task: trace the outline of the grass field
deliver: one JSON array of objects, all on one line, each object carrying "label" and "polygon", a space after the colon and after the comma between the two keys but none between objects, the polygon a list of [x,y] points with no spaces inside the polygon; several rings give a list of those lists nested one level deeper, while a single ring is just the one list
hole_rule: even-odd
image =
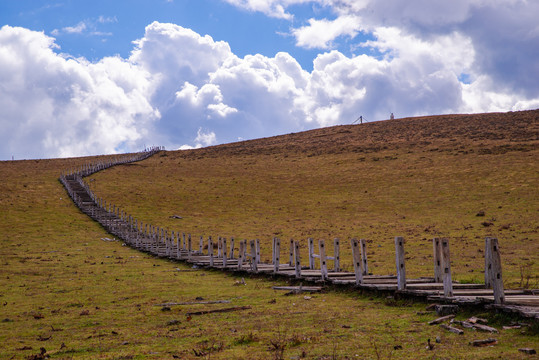
[{"label": "grass field", "polygon": [[[379,274],[394,272],[392,238],[398,234],[406,237],[410,275],[431,275],[431,237],[448,236],[451,240],[454,277],[468,281],[481,281],[483,236],[494,235],[500,239],[505,282],[510,286],[519,285],[521,273],[530,275],[529,286],[537,286],[538,262],[537,111],[511,114],[461,117],[450,123],[440,117],[340,127],[185,152],[164,152],[140,163],[112,168],[92,176],[91,186],[97,193],[145,222],[195,234],[262,239],[263,257],[270,258],[269,241],[273,235],[286,239],[362,237],[368,239],[372,272]],[[420,315],[426,304],[399,301],[343,289],[312,295],[286,296],[270,288],[284,281],[247,277],[244,285],[236,285],[241,278],[219,272],[199,270],[132,250],[117,242],[102,241],[108,234],[75,207],[57,180],[61,171],[90,160],[89,158],[0,162],[0,262],[0,359],[25,359],[39,353],[42,346],[53,359],[283,359],[492,358],[530,358],[516,349],[537,346],[537,327],[502,330],[512,319],[491,314],[462,313],[459,320],[474,314],[489,317],[490,323],[500,329],[497,346],[480,348],[469,346],[469,341],[493,336],[468,330],[460,336],[426,324],[435,314]],[[188,317],[188,312],[249,305],[246,310]],[[170,302],[194,302],[203,300],[230,300],[229,304],[198,304],[171,306],[169,310],[158,304]],[[438,337],[442,340],[431,350],[426,350],[427,340]],[[472,128],[484,129],[484,124],[491,124],[487,136],[474,133]],[[183,216],[182,220],[168,218],[174,214]]]}]

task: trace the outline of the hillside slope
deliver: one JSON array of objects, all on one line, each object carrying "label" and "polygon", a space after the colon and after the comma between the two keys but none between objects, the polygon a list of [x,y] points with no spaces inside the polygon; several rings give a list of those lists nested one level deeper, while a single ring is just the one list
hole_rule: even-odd
[{"label": "hillside slope", "polygon": [[[525,285],[521,278],[531,277],[527,285],[538,285],[539,261],[538,221],[539,201],[537,186],[539,182],[539,110],[519,112],[469,115],[450,115],[410,118],[348,126],[339,126],[280,136],[186,151],[165,152],[141,164],[122,166],[94,176],[93,185],[97,193],[143,221],[195,235],[262,239],[263,257],[270,258],[269,244],[272,237],[303,239],[309,237],[329,239],[339,237],[347,244],[350,237],[369,239],[371,268],[376,274],[394,273],[392,238],[404,235],[409,259],[407,266],[411,276],[429,275],[431,271],[431,238],[448,236],[451,240],[454,277],[466,281],[482,281],[484,236],[494,236],[500,239],[506,280],[511,286]],[[344,264],[351,264],[345,249]],[[183,220],[171,219],[170,215],[181,215]]]}]

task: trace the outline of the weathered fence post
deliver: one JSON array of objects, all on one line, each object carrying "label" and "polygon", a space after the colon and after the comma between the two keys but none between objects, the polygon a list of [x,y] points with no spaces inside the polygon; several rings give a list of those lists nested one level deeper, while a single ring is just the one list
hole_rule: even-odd
[{"label": "weathered fence post", "polygon": [[434,280],[437,284],[438,283],[442,282],[442,271],[441,256],[442,256],[441,252],[440,239],[438,238],[434,238],[433,241],[433,247],[434,269]]},{"label": "weathered fence post", "polygon": [[363,283],[363,272],[361,267],[360,252],[359,244],[357,240],[358,239],[353,238],[351,241],[351,245],[353,258],[353,263],[355,275],[355,281],[356,285],[359,285]]},{"label": "weathered fence post", "polygon": [[257,266],[261,261],[260,244],[260,240],[258,239],[255,240],[256,250],[256,260]]},{"label": "weathered fence post", "polygon": [[403,237],[395,237],[396,258],[397,276],[397,286],[398,290],[404,290],[406,287],[406,283],[405,260],[404,241]]},{"label": "weathered fence post", "polygon": [[227,264],[227,243],[226,238],[223,238],[222,241],[222,252],[223,258],[222,263],[224,268],[226,268]]},{"label": "weathered fence post", "polygon": [[335,238],[334,241],[334,270],[335,272],[339,272],[340,270],[340,240],[337,238]]},{"label": "weathered fence post", "polygon": [[279,271],[280,259],[280,239],[278,238],[274,238],[273,245],[273,259],[274,271],[272,272],[276,273]]},{"label": "weathered fence post", "polygon": [[191,234],[188,234],[188,260],[191,260],[192,246]]},{"label": "weathered fence post", "polygon": [[314,255],[313,257],[314,251],[314,239],[312,238],[308,238],[308,247],[309,265],[309,269],[313,270],[315,266],[314,259]]},{"label": "weathered fence post", "polygon": [[445,238],[441,240],[441,251],[442,259],[441,264],[443,280],[444,294],[445,297],[453,297],[453,291],[451,273],[450,261],[449,240]]},{"label": "weathered fence post", "polygon": [[212,238],[213,237],[209,236],[208,241],[208,249],[209,261],[210,267],[213,267],[214,262],[213,253],[213,243]]},{"label": "weathered fence post", "polygon": [[491,285],[493,290],[494,300],[494,304],[503,304],[505,300],[504,293],[504,289],[502,276],[501,261],[501,257],[499,252],[498,239],[496,238],[488,238],[487,244],[488,246],[488,252],[486,256],[488,255],[488,266],[487,268]]},{"label": "weathered fence post", "polygon": [[251,258],[251,269],[253,272],[257,272],[258,271],[257,252],[256,246],[256,242],[255,240],[251,240],[250,242]]},{"label": "weathered fence post", "polygon": [[234,241],[235,243],[234,237],[231,237],[230,242],[230,252],[229,257],[230,259],[234,259]]},{"label": "weathered fence post", "polygon": [[293,239],[290,239],[290,243],[289,250],[290,250],[289,255],[289,266],[294,266],[294,243],[295,243]]},{"label": "weathered fence post", "polygon": [[240,240],[239,245],[238,263],[237,266],[238,269],[242,269],[243,263],[245,256],[245,252],[246,240]]},{"label": "weathered fence post", "polygon": [[366,240],[364,239],[360,239],[359,244],[361,248],[361,253],[362,269],[362,273],[363,275],[367,275],[369,274],[368,269],[367,255],[366,248]]},{"label": "weathered fence post", "polygon": [[488,289],[492,288],[491,277],[491,257],[490,253],[491,249],[491,238],[486,236],[485,240],[485,244],[484,257],[485,261],[484,276],[485,288]]},{"label": "weathered fence post", "polygon": [[203,247],[204,249],[203,241],[203,237],[201,234],[199,241],[199,251],[200,255],[203,255]]},{"label": "weathered fence post", "polygon": [[301,271],[300,254],[300,250],[299,241],[294,241],[294,247],[295,267],[295,276],[296,278],[300,278],[301,276]]},{"label": "weathered fence post", "polygon": [[222,255],[222,239],[219,235],[217,243],[217,256],[219,259]]},{"label": "weathered fence post", "polygon": [[326,259],[325,245],[324,240],[319,240],[319,249],[321,276],[322,280],[327,280],[328,276],[327,268]]}]

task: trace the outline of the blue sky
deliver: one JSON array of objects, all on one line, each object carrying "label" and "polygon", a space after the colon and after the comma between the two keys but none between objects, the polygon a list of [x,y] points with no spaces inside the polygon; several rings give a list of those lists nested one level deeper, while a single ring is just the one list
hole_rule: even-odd
[{"label": "blue sky", "polygon": [[[154,21],[177,24],[189,28],[202,35],[208,34],[215,40],[223,40],[229,43],[233,52],[239,56],[258,53],[270,57],[281,51],[289,52],[307,70],[312,70],[314,59],[320,51],[295,46],[295,39],[290,34],[290,27],[304,25],[306,20],[314,16],[335,17],[328,7],[310,4],[298,4],[291,7],[296,17],[291,21],[267,16],[262,13],[239,8],[219,0],[176,0],[172,1],[160,0],[131,0],[55,1],[47,2],[31,0],[10,0],[0,3],[0,20],[2,24],[20,26],[47,34],[56,38],[56,42],[61,48],[56,51],[67,53],[73,56],[82,56],[92,61],[96,61],[104,57],[118,54],[123,57],[128,57],[133,48],[133,41],[144,36],[144,28]],[[335,42],[335,48],[348,55],[353,55],[350,44],[344,40]],[[84,23],[85,28],[77,32],[61,31],[65,28],[76,28]],[[354,43],[366,40],[366,35],[355,39]],[[364,48],[354,49],[356,54]]]},{"label": "blue sky", "polygon": [[64,0],[49,1],[3,0],[0,4],[0,132],[0,159],[64,157],[135,151],[146,145],[163,145],[168,149],[186,149],[294,132],[320,127],[351,123],[360,116],[369,121],[387,120],[392,112],[397,117],[451,113],[510,111],[539,108],[539,28],[535,16],[539,11],[539,2],[512,0],[489,2],[478,0],[215,0],[142,0],[86,1]]}]

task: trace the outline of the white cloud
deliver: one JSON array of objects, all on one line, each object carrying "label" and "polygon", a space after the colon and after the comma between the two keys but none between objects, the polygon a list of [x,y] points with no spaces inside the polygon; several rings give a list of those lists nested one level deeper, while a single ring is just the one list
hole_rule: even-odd
[{"label": "white cloud", "polygon": [[62,30],[67,33],[72,34],[74,33],[79,34],[83,32],[83,31],[87,29],[87,27],[86,23],[81,21],[76,26],[70,27],[64,27]]},{"label": "white cloud", "polygon": [[93,64],[81,59],[65,58],[53,52],[54,45],[53,40],[42,33],[14,27],[5,26],[0,29],[0,106],[0,124],[3,129],[0,136],[0,153],[5,159],[11,153],[17,158],[67,156],[90,154],[112,153],[142,146],[148,125],[160,115],[148,102],[149,74],[119,58],[105,58]]},{"label": "white cloud", "polygon": [[338,37],[346,35],[352,38],[361,30],[361,20],[358,16],[343,15],[334,20],[329,20],[325,19],[319,20],[313,19],[309,19],[309,25],[297,29],[293,29],[292,32],[296,39],[296,44],[301,47],[327,49],[331,47],[331,42]]},{"label": "white cloud", "polygon": [[[349,0],[226,0],[250,11],[261,11],[270,16],[291,20],[295,3],[313,3],[333,9],[335,20],[312,19],[303,27],[293,30],[299,45],[307,47],[337,48],[342,36],[352,42],[363,32],[370,33],[372,40],[356,45],[374,49],[379,56],[347,56],[337,50],[320,53],[314,61],[312,73],[305,71],[291,55],[281,52],[272,57],[255,54],[241,58],[232,52],[229,44],[176,25],[155,22],[147,26],[143,37],[135,42],[130,58],[109,57],[94,63],[57,54],[54,39],[30,30],[5,26],[0,31],[0,121],[3,131],[0,135],[0,157],[5,158],[30,156],[37,157],[78,155],[139,149],[141,144],[159,144],[171,148],[193,148],[242,139],[251,139],[335,124],[351,123],[361,115],[368,120],[387,119],[392,111],[397,117],[440,113],[520,110],[539,106],[539,70],[536,61],[539,55],[539,28],[532,17],[538,5],[518,0],[496,0],[496,6],[485,0],[466,1],[456,0],[452,6],[426,0],[393,1]],[[466,76],[466,84],[458,80]]]}]

